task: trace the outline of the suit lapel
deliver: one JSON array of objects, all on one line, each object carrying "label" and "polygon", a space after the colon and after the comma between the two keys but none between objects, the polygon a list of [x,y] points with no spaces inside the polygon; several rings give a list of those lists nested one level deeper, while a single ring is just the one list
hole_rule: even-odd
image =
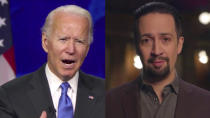
[{"label": "suit lapel", "polygon": [[36,73],[35,71],[33,78],[31,78],[30,84],[28,86],[27,93],[38,115],[39,118],[41,113],[44,109],[47,113],[47,116],[51,118],[55,118],[55,112],[51,96],[48,83],[46,78],[45,71],[45,66],[42,66]]},{"label": "suit lapel", "polygon": [[95,102],[97,99],[97,97],[92,90],[91,82],[86,80],[90,78],[88,78],[82,73],[80,72],[78,84],[77,97],[76,104],[76,108],[74,116],[74,118],[88,118],[91,113],[92,109],[93,110]]},{"label": "suit lapel", "polygon": [[190,114],[190,111],[187,111],[191,109],[190,107],[191,105],[190,106],[191,102],[192,104],[190,96],[192,95],[190,95],[193,91],[190,89],[189,89],[187,84],[182,80],[180,80],[180,85],[178,97],[177,99],[177,103],[175,111],[175,118],[185,118],[189,116],[186,116]]},{"label": "suit lapel", "polygon": [[139,92],[138,79],[136,80],[135,81],[131,83],[130,87],[128,88],[127,89],[123,97],[123,110],[124,108],[126,118],[140,118],[140,104],[139,100],[140,102]]}]

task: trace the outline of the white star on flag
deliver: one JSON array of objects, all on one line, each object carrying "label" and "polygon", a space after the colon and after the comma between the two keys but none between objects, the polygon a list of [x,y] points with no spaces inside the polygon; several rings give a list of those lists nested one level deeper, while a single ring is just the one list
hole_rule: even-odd
[{"label": "white star on flag", "polygon": [[6,0],[0,0],[2,7],[4,4],[8,4],[8,1]]},{"label": "white star on flag", "polygon": [[1,18],[0,16],[0,28],[5,25],[6,25],[5,22],[6,18]]},{"label": "white star on flag", "polygon": [[0,47],[4,47],[3,41],[5,40],[1,39],[0,42]]}]

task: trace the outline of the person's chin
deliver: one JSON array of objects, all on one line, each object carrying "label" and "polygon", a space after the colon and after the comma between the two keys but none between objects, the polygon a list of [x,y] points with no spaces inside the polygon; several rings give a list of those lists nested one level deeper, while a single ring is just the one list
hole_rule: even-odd
[{"label": "person's chin", "polygon": [[144,73],[145,71],[146,76],[150,78],[158,78],[156,80],[152,80],[152,79],[149,81],[154,82],[160,81],[166,77],[167,77],[170,72],[170,70],[168,66],[163,67],[165,66],[157,67],[159,68],[152,66],[148,66],[150,67],[145,68]]},{"label": "person's chin", "polygon": [[65,79],[65,82],[67,78],[69,80],[70,79],[75,75],[76,71],[74,70],[70,70],[66,71],[68,70],[63,70],[61,73],[61,75],[64,82]]},{"label": "person's chin", "polygon": [[167,66],[160,66],[158,67],[154,67],[152,68],[153,72],[154,72],[161,75],[162,74],[167,70]]},{"label": "person's chin", "polygon": [[158,73],[162,73],[166,68],[167,67],[154,67],[156,68],[152,68],[154,72]]}]

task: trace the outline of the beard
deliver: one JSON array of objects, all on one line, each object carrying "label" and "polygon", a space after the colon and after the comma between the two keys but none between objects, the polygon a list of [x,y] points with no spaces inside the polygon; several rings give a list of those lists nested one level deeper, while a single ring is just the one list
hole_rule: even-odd
[{"label": "beard", "polygon": [[153,62],[157,59],[161,60],[165,60],[166,62],[166,66],[163,68],[154,66],[155,67],[148,66],[144,66],[143,71],[143,75],[145,76],[144,79],[145,80],[151,83],[154,83],[164,80],[170,73],[169,58],[167,57],[156,57],[154,58],[155,57],[148,59],[148,63],[152,63]]}]

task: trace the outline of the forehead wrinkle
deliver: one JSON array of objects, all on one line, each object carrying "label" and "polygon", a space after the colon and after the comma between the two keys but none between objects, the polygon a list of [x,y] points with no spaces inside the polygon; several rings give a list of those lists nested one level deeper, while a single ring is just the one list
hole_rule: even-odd
[{"label": "forehead wrinkle", "polygon": [[[60,20],[59,18],[58,18],[54,20],[53,27],[51,27],[55,30],[53,31],[65,32],[63,33],[68,32],[74,31],[74,32],[76,31],[76,34],[81,35],[87,32],[88,34],[88,29],[89,23],[85,21],[82,22],[84,22],[83,25],[79,25],[74,23],[69,22],[69,23],[61,24],[59,23],[63,20],[66,22],[68,22],[68,20],[69,19],[64,19]],[[77,30],[74,30],[75,26],[77,29]]]},{"label": "forehead wrinkle", "polygon": [[[51,34],[51,37],[53,32],[56,36],[64,37],[68,37],[76,39],[78,39],[86,41],[88,41],[89,43],[91,35],[90,30],[90,26],[91,28],[89,21],[87,17],[76,14],[70,14],[63,13],[59,14],[55,14],[54,17],[51,27],[51,32],[49,33],[49,37]],[[66,15],[74,17],[74,16],[78,16],[78,17],[80,21],[81,24],[82,22],[82,25],[79,25],[77,24],[78,29],[76,33],[75,32],[75,31],[71,26],[69,27],[63,28],[61,29],[57,29],[61,27],[61,25],[65,25],[66,24],[62,24],[58,23],[63,21],[62,20],[64,20],[66,22],[68,22],[68,19],[62,19],[60,18],[62,17],[66,17],[62,15]],[[71,24],[71,23],[70,21],[69,25],[77,25],[75,24]],[[71,33],[72,30],[74,33]]]}]

